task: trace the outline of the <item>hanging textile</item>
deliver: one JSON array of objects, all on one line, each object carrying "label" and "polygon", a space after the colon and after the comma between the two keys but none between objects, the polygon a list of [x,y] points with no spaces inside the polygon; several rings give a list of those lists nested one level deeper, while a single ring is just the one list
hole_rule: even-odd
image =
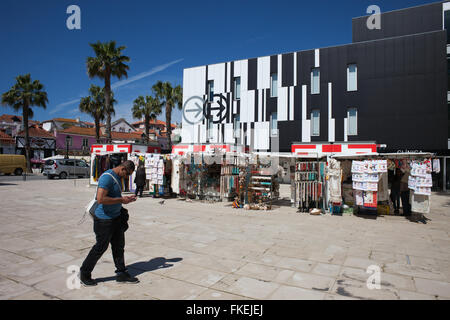
[{"label": "hanging textile", "polygon": [[436,173],[440,173],[440,160],[438,159],[433,159],[433,163],[432,164],[433,168],[433,172]]}]

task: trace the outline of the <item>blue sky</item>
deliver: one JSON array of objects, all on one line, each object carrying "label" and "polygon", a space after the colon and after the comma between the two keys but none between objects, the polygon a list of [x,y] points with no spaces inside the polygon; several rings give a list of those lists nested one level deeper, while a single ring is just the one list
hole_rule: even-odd
[{"label": "blue sky", "polygon": [[[382,12],[434,2],[415,0],[393,0],[385,1],[369,0],[328,1],[322,0],[311,1],[285,0],[269,1],[231,0],[223,1],[208,0],[177,1],[129,0],[0,0],[0,38],[3,44],[0,53],[0,93],[7,91],[14,84],[16,75],[29,73],[44,84],[49,98],[47,109],[34,108],[35,120],[41,121],[57,117],[76,118],[92,121],[90,117],[77,111],[80,97],[87,95],[90,84],[103,85],[99,79],[88,79],[85,64],[86,58],[94,54],[89,42],[116,40],[118,44],[126,46],[124,54],[131,58],[127,82],[112,81],[117,102],[115,118],[123,117],[132,122],[131,109],[133,100],[140,95],[151,95],[151,87],[157,80],[168,81],[175,85],[182,85],[183,69],[189,67],[280,53],[344,44],[352,41],[351,18],[366,15],[367,7],[374,4],[379,6]],[[81,30],[67,30],[66,21],[69,16],[66,12],[67,6],[77,4],[81,9]],[[181,121],[181,113],[177,110],[172,117],[172,122]],[[13,109],[0,107],[0,113],[14,114]],[[163,113],[159,119],[166,119]]]}]

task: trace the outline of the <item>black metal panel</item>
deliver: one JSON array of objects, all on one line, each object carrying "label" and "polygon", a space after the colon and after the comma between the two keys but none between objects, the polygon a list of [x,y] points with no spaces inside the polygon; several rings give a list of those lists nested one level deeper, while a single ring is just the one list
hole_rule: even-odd
[{"label": "black metal panel", "polygon": [[293,86],[294,84],[294,76],[293,72],[294,60],[294,56],[293,52],[288,54],[283,54],[282,57],[282,86],[285,87]]},{"label": "black metal panel", "polygon": [[270,57],[270,73],[277,73],[278,71],[278,57],[277,55],[273,55],[271,56]]},{"label": "black metal panel", "polygon": [[[308,84],[307,96],[307,119],[311,118],[312,109],[320,109],[320,136],[311,138],[312,142],[328,141],[328,82],[332,82],[332,116],[335,120],[335,141],[344,141],[344,120],[347,116],[347,110],[352,107],[358,109],[358,136],[348,136],[348,141],[374,141],[387,145],[389,149],[447,150],[448,110],[446,99],[447,88],[446,31],[441,31],[423,34],[321,49],[321,90],[319,95],[310,95],[310,71],[314,64],[313,56],[310,51],[298,53],[301,61],[298,86],[294,89],[295,103],[294,119],[301,125],[301,85]],[[347,92],[347,65],[356,62],[358,69],[358,90],[354,92]],[[282,131],[284,127],[280,126],[280,137],[288,137]],[[301,135],[301,126],[296,133]],[[296,140],[289,138],[292,143]]]},{"label": "black metal panel", "polygon": [[248,60],[248,90],[256,90],[257,88],[257,58],[253,58]]},{"label": "black metal panel", "polygon": [[296,120],[296,121],[278,121],[279,137],[279,144],[280,152],[291,152],[292,143],[297,141],[301,141],[301,121]]},{"label": "black metal panel", "polygon": [[367,25],[368,16],[356,18],[352,20],[352,28],[353,42],[358,42],[367,41],[391,37],[395,37],[428,32],[442,30],[442,2],[438,2],[421,6],[383,13],[381,13],[381,29],[370,30]]}]

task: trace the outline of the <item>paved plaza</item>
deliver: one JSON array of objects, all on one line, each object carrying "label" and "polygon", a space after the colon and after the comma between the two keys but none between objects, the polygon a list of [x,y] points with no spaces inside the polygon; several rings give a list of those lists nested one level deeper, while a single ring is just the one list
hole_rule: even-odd
[{"label": "paved plaza", "polygon": [[[100,281],[97,287],[70,289],[67,284],[69,266],[80,266],[95,240],[90,217],[80,224],[84,207],[93,196],[95,189],[87,186],[88,180],[58,180],[2,181],[0,176],[1,219],[0,232],[0,299],[233,299],[287,299],[291,300],[320,299],[450,299],[450,195],[436,194],[432,195],[432,212],[419,221],[398,216],[389,216],[373,219],[349,215],[339,216],[313,216],[297,212],[283,202],[272,211],[248,211],[232,209],[229,203],[215,203],[187,202],[177,199],[166,200],[162,205],[159,199],[143,198],[127,206],[130,213],[129,229],[126,233],[126,261],[131,274],[140,278],[140,284],[116,284],[110,247],[93,271],[93,277]],[[381,289],[369,290],[366,282],[370,275],[366,270],[373,264],[381,269]],[[288,194],[288,186],[283,186],[283,194]]]}]

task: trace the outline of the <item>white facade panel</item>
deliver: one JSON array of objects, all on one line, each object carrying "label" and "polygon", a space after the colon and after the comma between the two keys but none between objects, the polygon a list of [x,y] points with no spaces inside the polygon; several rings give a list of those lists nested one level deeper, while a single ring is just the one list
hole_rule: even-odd
[{"label": "white facade panel", "polygon": [[278,78],[277,77],[278,83],[278,88],[281,88],[282,86],[282,55],[278,55],[278,70],[277,74]]},{"label": "white facade panel", "polygon": [[344,118],[344,142],[347,142],[348,140],[348,119],[346,118]]},{"label": "white facade panel", "polygon": [[224,93],[225,91],[225,63],[221,63],[219,64],[209,65],[208,68],[208,80],[214,80],[214,92],[215,94]]},{"label": "white facade panel", "polygon": [[224,133],[225,131],[224,143],[234,143],[233,132],[234,134],[233,128],[233,124],[231,123],[223,125],[225,126]]},{"label": "white facade panel", "polygon": [[253,90],[247,92],[247,103],[246,110],[242,110],[242,105],[241,108],[241,114],[244,113],[248,114],[247,115],[247,119],[245,121],[241,119],[241,122],[245,122],[250,123],[256,121],[255,116],[255,91]]},{"label": "white facade panel", "polygon": [[310,120],[302,120],[302,142],[307,142],[307,143],[311,142],[311,135]]},{"label": "white facade panel", "polygon": [[194,143],[194,126],[186,123],[183,123],[182,129],[181,131],[182,133],[181,135],[182,141],[180,142],[185,143]]},{"label": "white facade panel", "polygon": [[288,119],[287,106],[287,98],[288,88],[286,87],[282,87],[278,89],[277,107],[277,111],[278,121],[287,121]]},{"label": "white facade panel", "polygon": [[198,67],[194,68],[184,69],[183,74],[183,104],[190,98],[193,96],[198,96],[202,97],[205,93],[206,73],[206,67],[204,66],[202,67]]},{"label": "white facade panel", "polygon": [[257,120],[258,122],[262,122],[263,120],[263,97],[262,90],[258,90],[258,119],[254,119]]},{"label": "white facade panel", "polygon": [[257,89],[261,90],[262,89],[269,89],[270,87],[270,56],[268,57],[262,57],[257,59]]},{"label": "white facade panel", "polygon": [[234,64],[233,77],[237,77],[241,76],[241,61],[235,61]]},{"label": "white facade panel", "polygon": [[241,97],[244,93],[245,94],[248,89],[248,60],[243,60],[240,62],[240,66],[241,88]]},{"label": "white facade panel", "polygon": [[297,86],[297,75],[298,77],[297,72],[297,52],[294,52],[294,64],[293,62],[294,68],[293,72],[294,78],[294,86]]},{"label": "white facade panel", "polygon": [[319,49],[315,49],[315,66],[316,68],[320,67],[320,51]]},{"label": "white facade panel", "polygon": [[205,124],[201,124],[199,125],[200,127],[200,143],[206,143],[207,141],[207,128]]},{"label": "white facade panel", "polygon": [[294,120],[294,105],[295,107],[294,98],[294,87],[289,87],[289,120],[292,121]]},{"label": "white facade panel", "polygon": [[307,118],[307,85],[303,85],[302,88],[302,120],[306,120]]},{"label": "white facade panel", "polygon": [[329,131],[329,142],[335,142],[335,119],[330,119],[329,122],[328,133]]},{"label": "white facade panel", "polygon": [[260,150],[269,150],[270,143],[269,142],[270,136],[269,132],[270,128],[270,126],[269,122],[263,122],[261,123],[255,123],[254,138],[254,148]]}]

